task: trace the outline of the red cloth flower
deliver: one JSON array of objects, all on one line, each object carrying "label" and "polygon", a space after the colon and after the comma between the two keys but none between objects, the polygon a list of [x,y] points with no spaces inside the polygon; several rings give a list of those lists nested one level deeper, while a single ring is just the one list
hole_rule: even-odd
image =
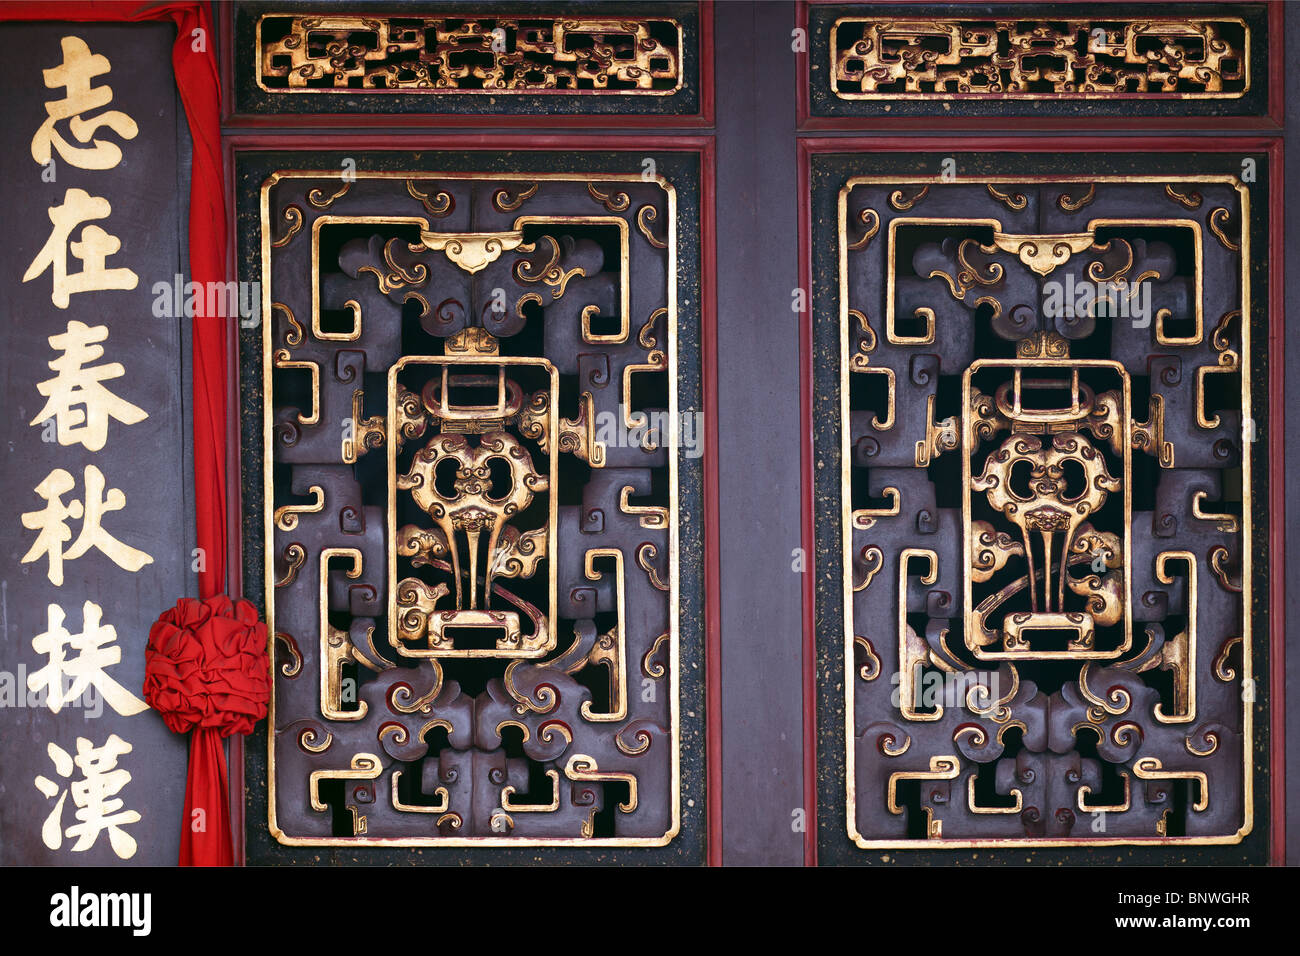
[{"label": "red cloth flower", "polygon": [[250,733],[255,723],[266,716],[269,691],[269,666],[266,625],[259,620],[256,608],[247,600],[232,601],[224,594],[201,601],[190,598],[179,599],[175,607],[163,612],[151,628],[145,654],[146,664],[144,695],[146,702],[161,714],[168,728],[182,734],[196,727],[216,729],[222,737]]}]

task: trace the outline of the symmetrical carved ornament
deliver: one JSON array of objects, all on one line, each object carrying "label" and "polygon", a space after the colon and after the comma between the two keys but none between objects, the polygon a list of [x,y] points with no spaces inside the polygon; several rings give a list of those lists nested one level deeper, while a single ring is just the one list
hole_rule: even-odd
[{"label": "symmetrical carved ornament", "polygon": [[626,421],[673,421],[676,414],[676,198],[671,184],[634,175],[357,173],[342,184],[334,173],[289,172],[273,175],[262,190],[264,466],[267,618],[273,637],[269,828],[285,844],[662,846],[679,829],[677,462],[669,432],[624,442]]},{"label": "symmetrical carved ornament", "polygon": [[963,17],[917,18],[871,18],[855,16],[837,19],[830,30],[830,81],[833,94],[840,99],[873,99],[890,100],[971,98],[1037,100],[1068,99],[1232,99],[1251,89],[1250,29],[1242,19],[1229,17],[1032,20],[971,19]]},{"label": "symmetrical carved ornament", "polygon": [[1246,187],[1223,175],[996,181],[908,177],[851,178],[839,196],[845,722],[848,834],[862,847],[1238,842],[1252,827],[1251,501],[1250,282],[1249,199]]},{"label": "symmetrical carved ornament", "polygon": [[552,93],[599,95],[671,95],[682,87],[682,27],[672,18],[580,16],[409,16],[302,14],[265,14],[257,20],[257,84],[264,92],[466,93],[490,95]]}]

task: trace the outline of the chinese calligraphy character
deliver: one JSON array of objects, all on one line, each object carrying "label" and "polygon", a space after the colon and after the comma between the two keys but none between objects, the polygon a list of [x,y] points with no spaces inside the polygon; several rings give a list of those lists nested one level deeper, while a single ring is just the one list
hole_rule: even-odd
[{"label": "chinese calligraphy character", "polygon": [[123,139],[134,139],[138,132],[137,124],[124,112],[112,110],[90,119],[80,115],[106,106],[114,95],[108,85],[91,88],[91,80],[110,71],[110,63],[104,55],[91,53],[85,42],[77,36],[64,36],[61,41],[63,61],[60,66],[42,71],[45,85],[49,89],[65,88],[64,99],[47,101],[45,106],[48,116],[33,138],[30,150],[34,160],[43,165],[51,160],[51,145],[67,163],[82,169],[105,170],[117,166],[122,156],[120,148],[112,142],[95,138],[92,146],[75,146],[68,143],[55,128],[58,121],[69,120],[69,128],[78,143],[87,144],[100,127],[106,126]]},{"label": "chinese calligraphy character", "polygon": [[68,507],[61,502],[62,496],[72,490],[75,484],[71,475],[63,469],[55,469],[35,489],[37,494],[46,499],[47,506],[39,512],[29,512],[22,515],[23,527],[39,531],[37,538],[22,560],[23,564],[37,559],[44,554],[49,554],[48,578],[57,586],[63,586],[63,554],[62,543],[71,540],[72,534],[66,523],[67,518],[80,518],[84,512],[80,502],[75,501]]},{"label": "chinese calligraphy character", "polygon": [[123,810],[124,801],[117,795],[131,779],[129,771],[117,767],[117,758],[132,751],[132,745],[112,733],[102,747],[96,747],[86,738],[77,738],[77,757],[73,757],[55,743],[48,743],[47,752],[59,777],[71,779],[74,763],[84,779],[70,782],[70,790],[77,809],[75,816],[79,822],[63,829],[63,808],[69,791],[58,783],[42,775],[35,777],[35,786],[49,800],[59,793],[59,800],[42,825],[42,840],[52,850],[60,849],[64,836],[78,840],[71,848],[73,852],[82,852],[92,847],[101,832],[107,832],[111,849],[121,859],[129,859],[136,853],[136,840],[122,828],[126,825],[140,821],[141,815],[133,810]]},{"label": "chinese calligraphy character", "polygon": [[[120,541],[103,529],[101,522],[106,513],[121,510],[125,504],[125,494],[119,489],[111,488],[105,497],[105,477],[95,465],[86,465],[84,473],[85,501],[74,500],[65,506],[61,499],[76,486],[72,475],[63,469],[55,469],[36,487],[35,492],[47,501],[45,508],[21,515],[24,527],[38,531],[37,538],[21,562],[28,563],[48,554],[48,579],[57,586],[63,585],[63,562],[81,557],[93,546],[124,569],[134,572],[153,561],[151,556]],[[82,528],[77,540],[65,551],[62,544],[72,538],[67,518],[82,519]]]},{"label": "chinese calligraphy character", "polygon": [[[56,603],[47,606],[47,631],[35,637],[32,642],[35,652],[48,655],[48,663],[29,675],[27,681],[29,690],[37,692],[42,688],[46,689],[48,707],[57,714],[64,704],[77,700],[91,686],[95,687],[109,704],[121,715],[133,715],[146,709],[147,705],[105,672],[105,667],[121,662],[121,648],[115,645],[116,636],[115,628],[101,624],[103,608],[87,600],[83,606],[83,627],[80,634],[73,635],[64,627],[65,613]],[[65,653],[70,650],[76,653],[76,658],[68,659]],[[70,685],[65,689],[65,676],[72,679]]]},{"label": "chinese calligraphy character", "polygon": [[77,321],[70,321],[66,333],[49,336],[49,345],[64,354],[47,364],[57,375],[38,384],[37,389],[47,400],[46,405],[29,424],[35,426],[52,417],[56,423],[58,441],[62,446],[79,442],[92,451],[99,451],[105,446],[109,417],[126,424],[134,424],[148,417],[145,411],[113,394],[100,383],[125,375],[121,363],[89,365],[103,356],[104,350],[98,343],[107,340],[108,328],[103,325],[91,327]]},{"label": "chinese calligraphy character", "polygon": [[[73,229],[86,221],[107,218],[112,211],[107,199],[91,196],[80,188],[69,188],[65,193],[63,205],[49,207],[48,214],[54,228],[49,238],[23,276],[23,282],[31,281],[51,268],[53,276],[52,302],[59,308],[67,308],[72,293],[113,289],[130,290],[136,287],[139,277],[129,268],[106,268],[106,258],[118,252],[121,246],[120,240],[94,224],[83,226],[80,241],[69,242]],[[83,271],[69,275],[67,271],[67,252],[83,262]]]}]

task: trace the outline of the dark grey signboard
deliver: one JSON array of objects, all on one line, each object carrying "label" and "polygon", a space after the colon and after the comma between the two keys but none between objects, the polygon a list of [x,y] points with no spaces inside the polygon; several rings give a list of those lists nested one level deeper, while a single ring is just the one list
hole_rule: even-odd
[{"label": "dark grey signboard", "polygon": [[154,306],[183,272],[182,132],[185,122],[171,73],[172,25],[0,24],[6,56],[0,66],[6,144],[0,151],[0,211],[6,251],[0,271],[0,448],[3,452],[0,509],[0,864],[168,864],[176,861],[182,821],[187,741],[172,734],[142,698],[149,625],[180,596],[194,593],[194,552],[186,448],[183,321]]}]

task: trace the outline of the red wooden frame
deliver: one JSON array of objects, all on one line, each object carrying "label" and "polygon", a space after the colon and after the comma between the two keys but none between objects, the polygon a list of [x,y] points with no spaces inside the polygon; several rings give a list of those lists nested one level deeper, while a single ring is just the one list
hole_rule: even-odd
[{"label": "red wooden frame", "polygon": [[[1263,152],[1269,156],[1268,335],[1269,374],[1267,397],[1269,409],[1283,410],[1285,375],[1284,337],[1284,191],[1283,144],[1280,137],[1241,137],[1213,139],[1189,136],[1100,138],[1057,137],[927,138],[897,136],[865,138],[801,138],[799,142],[799,286],[811,290],[811,157],[818,153],[933,152],[943,155],[964,151],[1079,153],[1132,152]],[[1270,562],[1268,596],[1269,618],[1269,860],[1272,865],[1286,864],[1285,634],[1286,630],[1284,559]],[[805,805],[809,810],[804,854],[807,865],[816,865],[817,751],[817,704],[815,575],[804,575],[803,646]],[[1285,555],[1285,435],[1281,415],[1270,415],[1268,436],[1269,460],[1268,477],[1269,545],[1273,555]],[[801,440],[802,490],[802,546],[806,554],[814,554],[815,472],[811,429],[805,429]],[[800,316],[802,420],[812,422],[814,395],[813,370],[813,318],[811,307]]]},{"label": "red wooden frame", "polygon": [[700,110],[692,114],[630,114],[614,115],[592,114],[491,114],[434,113],[376,114],[357,113],[264,115],[234,112],[232,103],[234,50],[233,3],[220,3],[221,85],[226,94],[222,103],[221,121],[224,128],[263,129],[341,127],[352,128],[426,128],[434,127],[511,129],[516,128],[538,128],[677,129],[711,128],[714,124],[714,21],[713,0],[699,0],[699,82]]},{"label": "red wooden frame", "polygon": [[[808,43],[808,14],[811,6],[845,2],[841,0],[796,0],[796,26],[804,30],[805,51],[796,53],[797,98],[797,128],[801,131],[865,130],[937,132],[943,130],[962,132],[1012,127],[1033,130],[1066,130],[1090,127],[1111,130],[1207,130],[1241,132],[1281,131],[1283,124],[1283,96],[1285,65],[1283,21],[1285,3],[1280,0],[1265,0],[1269,9],[1268,32],[1269,67],[1268,86],[1268,113],[1264,116],[1170,116],[1156,117],[1074,116],[954,116],[946,113],[941,116],[818,117],[810,114],[810,79]],[[1089,13],[1095,13],[1098,5],[1090,0],[1056,0],[1061,3],[1087,4]],[[902,4],[926,4],[936,0],[894,0]],[[1230,3],[1246,3],[1252,0],[1223,0]]]},{"label": "red wooden frame", "polygon": [[[715,178],[715,146],[713,136],[628,135],[612,139],[591,134],[569,135],[441,134],[436,136],[329,133],[314,135],[232,134],[223,137],[228,231],[228,276],[237,275],[237,243],[234,172],[236,153],[278,150],[321,150],[416,151],[421,150],[512,151],[576,150],[630,152],[694,152],[700,155],[701,329],[701,385],[705,419],[704,492],[705,760],[706,858],[709,865],[722,865],[720,622],[718,599],[720,575],[719,558],[717,424],[717,372]],[[240,466],[228,468],[228,500],[239,505],[227,509],[230,516],[229,594],[242,597],[241,466],[238,415],[228,422],[229,461]],[[231,737],[229,757],[229,783],[232,829],[237,836],[235,864],[245,864],[244,775],[244,739]],[[230,408],[238,408],[238,332],[232,323],[228,332]]]}]

